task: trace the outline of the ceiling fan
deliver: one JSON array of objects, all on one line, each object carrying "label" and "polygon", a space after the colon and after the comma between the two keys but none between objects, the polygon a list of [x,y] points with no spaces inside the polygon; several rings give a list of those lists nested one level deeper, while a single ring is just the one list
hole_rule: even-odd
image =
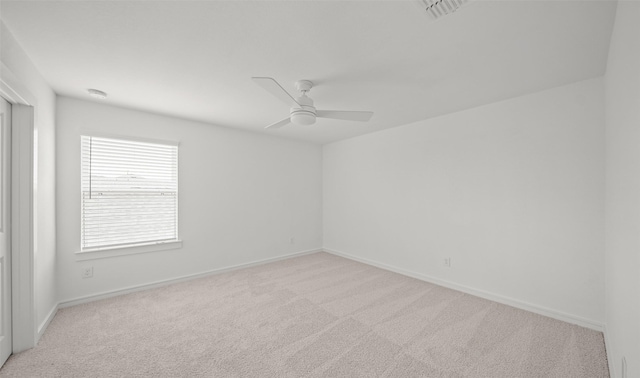
[{"label": "ceiling fan", "polygon": [[268,77],[252,77],[252,80],[280,100],[291,106],[289,117],[265,127],[266,128],[279,128],[291,123],[299,125],[309,125],[314,124],[317,118],[327,118],[343,120],[364,122],[369,121],[374,112],[366,111],[350,111],[328,110],[317,110],[314,106],[313,100],[306,95],[314,85],[310,80],[300,80],[295,83],[296,89],[301,92],[300,96],[295,98],[286,91],[275,79]]}]

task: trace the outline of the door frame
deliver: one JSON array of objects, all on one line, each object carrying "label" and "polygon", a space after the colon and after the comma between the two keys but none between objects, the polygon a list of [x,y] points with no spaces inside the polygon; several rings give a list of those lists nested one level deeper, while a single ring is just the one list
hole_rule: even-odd
[{"label": "door frame", "polygon": [[35,109],[37,105],[35,98],[22,84],[4,63],[0,62],[0,95],[12,104],[11,196],[11,225],[12,317],[13,349],[12,354],[34,347],[37,341],[37,325],[35,299],[34,226],[36,219],[34,208],[35,193],[34,162],[35,122]]}]

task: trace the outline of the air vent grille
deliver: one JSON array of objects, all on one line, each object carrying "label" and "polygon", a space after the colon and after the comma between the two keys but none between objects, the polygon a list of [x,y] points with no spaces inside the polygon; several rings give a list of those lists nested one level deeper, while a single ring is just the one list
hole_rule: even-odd
[{"label": "air vent grille", "polygon": [[439,19],[458,10],[461,7],[469,2],[469,0],[417,0],[420,2],[421,6],[426,8],[426,11],[429,16],[435,20]]}]

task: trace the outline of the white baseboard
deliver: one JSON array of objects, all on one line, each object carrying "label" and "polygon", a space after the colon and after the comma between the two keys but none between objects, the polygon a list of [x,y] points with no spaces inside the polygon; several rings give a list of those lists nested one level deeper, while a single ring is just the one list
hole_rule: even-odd
[{"label": "white baseboard", "polygon": [[606,323],[605,323],[603,327],[603,331],[605,347],[606,354],[608,363],[609,373],[611,378],[615,378],[619,376],[617,374],[616,376],[616,372],[615,365],[613,359],[613,350],[612,346],[613,344],[611,343],[608,335]]},{"label": "white baseboard", "polygon": [[98,293],[62,301],[58,304],[58,308],[64,308],[90,302],[144,290],[146,290],[195,279],[241,269],[265,264],[278,261],[324,251],[321,249],[312,249],[279,256],[226,267],[183,276],[157,281],[150,283],[132,286],[115,290]]},{"label": "white baseboard", "polygon": [[60,304],[56,304],[50,311],[47,315],[44,321],[40,324],[38,328],[36,337],[35,344],[36,345],[44,333],[44,332],[51,322],[55,316],[58,310]]},{"label": "white baseboard", "polygon": [[591,329],[603,332],[603,324],[596,321],[569,314],[504,296],[498,294],[476,289],[419,273],[403,269],[383,263],[359,257],[335,250],[324,248],[325,252],[397,273],[424,281],[486,299],[552,318]]},{"label": "white baseboard", "polygon": [[[598,331],[604,332],[605,346],[610,346],[606,329],[602,323],[521,301],[511,298],[458,284],[375,261],[351,255],[337,250],[322,248],[302,251],[270,258],[207,271],[203,272],[124,288],[90,295],[62,301],[52,309],[45,320],[38,329],[38,339],[42,336],[59,308],[63,308],[99,300],[139,291],[146,290],[195,279],[260,265],[319,252],[325,252],[397,273],[424,281],[521,309]],[[609,367],[612,377],[615,377],[615,371],[609,359]]]}]

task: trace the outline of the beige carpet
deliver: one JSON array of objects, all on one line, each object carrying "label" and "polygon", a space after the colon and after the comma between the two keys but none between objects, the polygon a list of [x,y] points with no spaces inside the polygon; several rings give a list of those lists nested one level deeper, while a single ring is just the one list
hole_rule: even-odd
[{"label": "beige carpet", "polygon": [[0,376],[25,377],[437,377],[580,377],[609,377],[602,333],[548,318],[324,253],[318,253],[260,266],[59,310],[36,348],[11,357],[0,371]]}]

